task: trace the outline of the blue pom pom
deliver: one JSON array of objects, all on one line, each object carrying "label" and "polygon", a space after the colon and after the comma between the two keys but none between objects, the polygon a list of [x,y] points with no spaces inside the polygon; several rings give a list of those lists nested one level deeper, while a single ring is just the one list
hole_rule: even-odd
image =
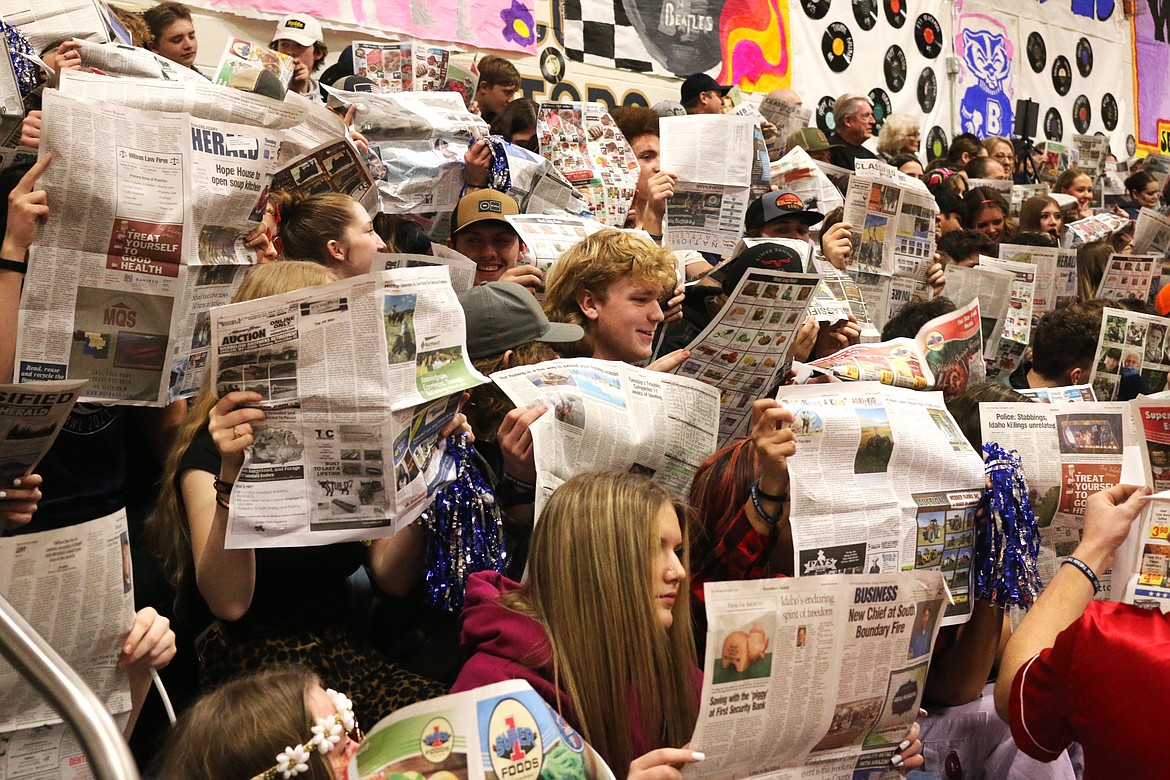
[{"label": "blue pom pom", "polygon": [[1031,506],[1019,456],[1016,451],[1007,452],[996,443],[984,443],[985,471],[990,484],[980,503],[982,521],[977,527],[974,554],[977,597],[990,600],[1002,607],[1019,606],[1026,609],[1035,601],[1041,586],[1037,563],[1040,545],[1039,532]]},{"label": "blue pom pom", "polygon": [[488,187],[503,193],[507,193],[511,187],[510,170],[504,144],[504,137],[492,135],[484,139],[491,153],[492,158],[489,169]]}]

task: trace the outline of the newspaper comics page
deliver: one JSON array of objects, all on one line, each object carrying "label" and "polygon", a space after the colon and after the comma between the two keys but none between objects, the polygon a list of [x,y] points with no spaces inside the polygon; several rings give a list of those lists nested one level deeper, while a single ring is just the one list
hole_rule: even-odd
[{"label": "newspaper comics page", "polygon": [[517,407],[528,408],[542,403],[549,410],[531,425],[537,475],[536,516],[547,499],[558,486],[578,473],[592,469],[621,468],[648,475],[674,495],[685,497],[695,470],[716,449],[719,420],[719,390],[694,379],[652,371],[618,362],[582,358],[557,360],[496,372],[490,377]]},{"label": "newspaper comics page", "polygon": [[[16,610],[81,677],[112,714],[131,710],[128,675],[116,665],[125,636],[135,617],[130,549],[124,509],[110,515],[71,527],[0,539],[0,593]],[[51,705],[5,661],[0,660],[0,733],[61,722]]]},{"label": "newspaper comics page", "polygon": [[0,453],[0,484],[11,485],[14,479],[32,473],[36,466],[49,450],[79,397],[86,380],[62,380],[56,381],[23,383],[18,385],[0,385]]},{"label": "newspaper comics page", "polygon": [[912,569],[940,571],[955,595],[956,610],[948,610],[945,623],[965,622],[969,611],[973,515],[984,485],[982,458],[971,448],[938,394],[887,386],[876,382],[854,383],[781,387],[776,399],[793,412],[797,451],[789,460],[792,499],[791,522],[797,576],[837,573],[894,572]]},{"label": "newspaper comics page", "polygon": [[705,587],[708,622],[703,685],[698,723],[690,744],[707,755],[704,761],[686,766],[682,773],[689,779],[779,778],[824,777],[846,780],[869,774],[855,771],[889,769],[888,759],[916,718],[924,690],[931,651],[946,600],[942,576],[932,571],[877,575],[848,575],[708,583]]},{"label": "newspaper comics page", "polygon": [[593,749],[526,681],[511,680],[414,704],[396,711],[369,730],[349,766],[348,776],[360,780],[386,780],[390,778],[432,778],[436,780],[504,780],[508,778],[571,778],[575,780],[614,780],[613,774]]}]

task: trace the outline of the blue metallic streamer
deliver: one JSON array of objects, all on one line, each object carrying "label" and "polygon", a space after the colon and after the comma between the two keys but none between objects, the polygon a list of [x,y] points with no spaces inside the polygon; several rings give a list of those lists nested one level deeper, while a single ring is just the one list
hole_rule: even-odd
[{"label": "blue metallic streamer", "polygon": [[455,456],[457,472],[454,481],[437,491],[433,502],[421,517],[427,531],[425,583],[432,604],[451,613],[458,613],[463,605],[467,580],[471,574],[480,571],[502,571],[507,561],[507,553],[505,549],[502,517],[490,486],[476,465],[473,447],[462,434],[449,437],[446,443],[449,453]]},{"label": "blue metallic streamer", "polygon": [[982,520],[977,526],[974,554],[977,597],[990,600],[1002,607],[1019,606],[1026,609],[1034,603],[1041,586],[1037,563],[1040,545],[1039,531],[1030,503],[1019,456],[1016,451],[1007,452],[995,442],[984,443],[985,469],[990,485],[980,504]]},{"label": "blue metallic streamer", "polygon": [[510,170],[506,151],[504,146],[505,142],[502,136],[493,135],[483,138],[490,150],[492,159],[489,168],[488,187],[506,194],[511,188]]},{"label": "blue metallic streamer", "polygon": [[40,68],[24,55],[31,55],[35,53],[28,39],[15,27],[4,22],[0,21],[0,29],[4,34],[10,56],[22,98],[26,97],[37,88],[41,81],[41,73]]}]

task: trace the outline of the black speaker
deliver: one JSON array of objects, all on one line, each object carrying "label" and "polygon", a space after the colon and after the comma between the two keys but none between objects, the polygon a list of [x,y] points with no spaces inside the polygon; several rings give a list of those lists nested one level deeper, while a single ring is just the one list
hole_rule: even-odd
[{"label": "black speaker", "polygon": [[1033,100],[1020,99],[1016,101],[1013,133],[1016,137],[1030,139],[1036,137],[1039,115],[1039,104]]}]

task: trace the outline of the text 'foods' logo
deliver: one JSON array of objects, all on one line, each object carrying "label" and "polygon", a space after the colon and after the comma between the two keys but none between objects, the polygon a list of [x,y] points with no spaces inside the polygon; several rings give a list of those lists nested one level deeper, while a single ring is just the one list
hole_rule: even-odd
[{"label": "text 'foods' logo", "polygon": [[296,19],[290,19],[285,22],[285,28],[305,29],[306,25],[303,21]]},{"label": "text 'foods' logo", "polygon": [[490,755],[493,770],[499,780],[534,780],[540,773],[543,755],[542,739],[535,719],[527,708],[516,699],[503,699],[496,705],[489,722],[489,733],[492,739]]},{"label": "text 'foods' logo", "polygon": [[436,717],[429,721],[424,728],[420,740],[420,750],[424,758],[431,763],[436,764],[443,763],[451,754],[453,747],[453,728],[451,723],[443,717]]},{"label": "text 'foods' logo", "polygon": [[485,212],[502,213],[502,207],[499,202],[490,200],[483,200],[478,205],[478,211],[481,213]]},{"label": "text 'foods' logo", "polygon": [[136,324],[137,312],[128,305],[121,303],[106,307],[103,313],[103,325],[112,326],[122,328],[134,328]]}]

